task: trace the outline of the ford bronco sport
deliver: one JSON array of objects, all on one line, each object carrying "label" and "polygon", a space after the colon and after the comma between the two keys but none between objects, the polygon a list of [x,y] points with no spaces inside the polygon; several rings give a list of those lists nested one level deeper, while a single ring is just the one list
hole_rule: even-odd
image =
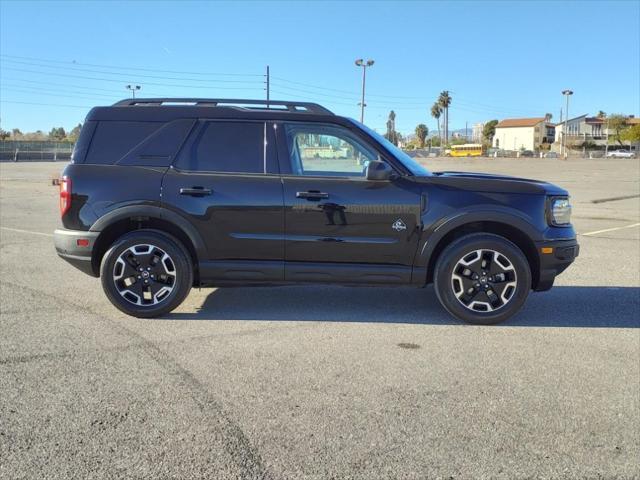
[{"label": "ford bronco sport", "polygon": [[238,100],[161,98],[128,100],[90,110],[61,181],[60,208],[63,227],[55,232],[57,254],[89,275],[100,277],[105,294],[118,309],[137,317],[156,317],[171,311],[183,301],[192,286],[212,286],[316,283],[382,285],[412,285],[418,288],[433,283],[438,298],[446,310],[463,321],[487,325],[505,320],[521,308],[531,290],[549,290],[556,276],[568,267],[578,254],[577,238],[570,222],[571,208],[567,191],[545,182],[493,175],[456,172],[430,172],[368,127],[311,103]]}]

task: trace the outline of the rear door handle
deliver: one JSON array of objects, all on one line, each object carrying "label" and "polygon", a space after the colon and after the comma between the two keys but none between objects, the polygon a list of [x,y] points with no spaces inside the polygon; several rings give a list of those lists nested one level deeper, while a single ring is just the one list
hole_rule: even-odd
[{"label": "rear door handle", "polygon": [[297,192],[296,195],[297,198],[302,198],[310,200],[316,200],[325,199],[329,198],[329,194],[324,192],[314,191],[308,191],[304,192]]},{"label": "rear door handle", "polygon": [[179,191],[180,195],[199,196],[204,196],[213,194],[211,189],[198,186],[192,187],[182,187]]}]

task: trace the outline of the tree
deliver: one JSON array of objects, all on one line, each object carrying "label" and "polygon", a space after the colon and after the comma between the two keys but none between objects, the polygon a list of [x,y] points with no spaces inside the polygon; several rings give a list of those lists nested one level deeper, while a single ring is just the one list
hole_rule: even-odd
[{"label": "tree", "polygon": [[13,128],[11,134],[12,139],[17,140],[21,139],[23,137],[23,133],[17,128]]},{"label": "tree", "polygon": [[387,124],[386,122],[387,130],[385,136],[390,142],[397,146],[399,141],[399,135],[395,129],[395,120],[396,116],[395,111],[391,110],[388,117]]},{"label": "tree", "polygon": [[553,117],[554,116],[550,113],[546,113],[545,116],[545,122],[548,123],[550,122]]},{"label": "tree", "polygon": [[628,127],[627,123],[627,119],[624,115],[620,114],[613,114],[608,117],[607,124],[607,130],[613,130],[614,134],[613,135],[614,139],[622,146],[623,145],[621,136],[623,131]]},{"label": "tree", "polygon": [[415,131],[416,137],[417,137],[419,142],[420,148],[424,148],[425,144],[425,141],[428,134],[429,133],[428,128],[425,124],[418,124],[416,127]]},{"label": "tree", "polygon": [[79,136],[82,126],[81,122],[79,124],[70,131],[67,136],[67,139],[72,142],[76,142]]},{"label": "tree", "polygon": [[49,134],[49,139],[54,140],[60,141],[65,139],[66,137],[66,133],[63,127],[53,127]]},{"label": "tree", "polygon": [[640,143],[640,124],[637,123],[623,130],[620,136],[622,140],[627,141],[633,144],[636,143]]},{"label": "tree", "polygon": [[440,122],[440,117],[442,113],[442,110],[438,102],[434,102],[434,103],[431,108],[431,116],[435,118],[437,122],[438,132],[438,137],[440,141],[442,137],[441,135]]},{"label": "tree", "polygon": [[4,130],[0,128],[0,140],[4,141],[5,140],[10,137],[10,132]]},{"label": "tree", "polygon": [[601,110],[599,110],[596,116],[598,118],[603,119],[607,116],[605,112]]},{"label": "tree", "polygon": [[496,127],[499,122],[495,119],[485,123],[483,130],[483,138],[490,146],[493,142],[493,138],[495,134]]},{"label": "tree", "polygon": [[442,109],[444,113],[444,144],[448,143],[449,137],[449,117],[448,112],[450,104],[451,106],[452,98],[447,90],[441,92],[438,98],[438,104]]}]

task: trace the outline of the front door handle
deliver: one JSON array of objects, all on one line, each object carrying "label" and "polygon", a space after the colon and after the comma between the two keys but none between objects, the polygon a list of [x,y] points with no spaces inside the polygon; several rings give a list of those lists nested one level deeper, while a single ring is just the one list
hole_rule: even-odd
[{"label": "front door handle", "polygon": [[192,187],[182,187],[179,191],[180,195],[199,196],[204,196],[213,194],[211,189],[210,189],[199,186]]},{"label": "front door handle", "polygon": [[296,194],[296,198],[303,198],[309,200],[317,200],[330,198],[328,193],[326,193],[318,191],[307,191],[305,192],[297,192]]}]

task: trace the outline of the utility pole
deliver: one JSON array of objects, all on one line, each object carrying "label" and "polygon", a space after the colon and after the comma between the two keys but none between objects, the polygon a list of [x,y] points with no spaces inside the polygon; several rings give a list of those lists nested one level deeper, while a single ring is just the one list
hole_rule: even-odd
[{"label": "utility pole", "polygon": [[467,142],[469,141],[468,134],[468,121],[465,121],[465,141]]},{"label": "utility pole", "polygon": [[269,109],[270,95],[270,68],[268,64],[266,67],[266,93],[267,109]]},{"label": "utility pole", "polygon": [[354,64],[359,67],[362,67],[363,71],[362,82],[362,93],[360,105],[361,107],[361,111],[360,122],[364,124],[364,109],[366,105],[365,102],[365,91],[366,75],[366,71],[367,67],[371,67],[375,61],[370,59],[365,62],[363,59],[357,59]]},{"label": "utility pole", "polygon": [[132,98],[135,99],[135,92],[141,90],[141,86],[139,85],[132,85],[130,84],[126,86],[126,89],[130,90],[132,93]]},{"label": "utility pole", "polygon": [[569,97],[573,94],[573,90],[567,89],[562,91],[562,93],[566,98],[566,102],[565,119],[564,126],[562,134],[562,146],[561,150],[563,155],[566,160],[567,157],[567,152],[566,137],[568,133],[568,129],[569,107]]}]

